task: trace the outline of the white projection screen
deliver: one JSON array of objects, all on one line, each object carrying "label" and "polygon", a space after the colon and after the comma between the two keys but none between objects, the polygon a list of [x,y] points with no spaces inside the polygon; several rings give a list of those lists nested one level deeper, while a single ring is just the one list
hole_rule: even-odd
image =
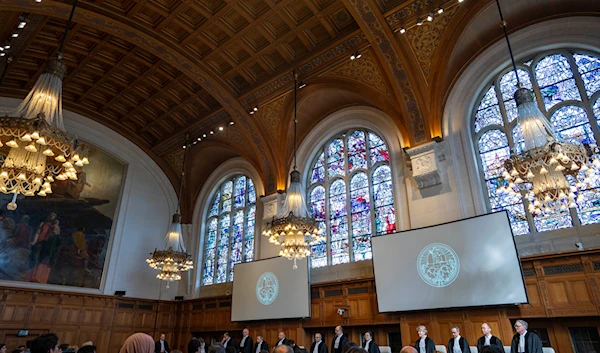
[{"label": "white projection screen", "polygon": [[233,285],[231,321],[240,321],[291,318],[302,318],[310,316],[310,289],[308,263],[307,259],[297,261],[297,269],[293,269],[293,261],[279,257],[250,262],[236,264]]},{"label": "white projection screen", "polygon": [[372,247],[378,306],[380,312],[412,311],[416,310],[527,303],[528,301],[520,264],[507,213],[503,211],[449,223],[372,238]]}]

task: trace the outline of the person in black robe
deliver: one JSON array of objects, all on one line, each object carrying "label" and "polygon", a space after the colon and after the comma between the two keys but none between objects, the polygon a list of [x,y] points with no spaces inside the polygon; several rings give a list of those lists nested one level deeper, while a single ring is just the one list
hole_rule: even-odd
[{"label": "person in black robe", "polygon": [[424,325],[417,326],[417,331],[420,338],[416,341],[415,345],[415,349],[420,353],[433,353],[436,351],[435,344],[433,340],[427,336],[428,331]]},{"label": "person in black robe", "polygon": [[278,340],[275,344],[274,346],[277,347],[275,346],[285,345],[289,345],[289,344],[288,340],[287,340],[284,332],[279,332],[278,335]]},{"label": "person in black robe", "polygon": [[222,343],[225,348],[232,347],[237,351],[237,345],[235,341],[230,335],[227,331],[223,334]]},{"label": "person in black robe", "polygon": [[340,326],[336,326],[335,331],[335,336],[332,341],[331,348],[331,353],[342,353],[345,346],[349,341],[348,337],[343,333],[343,328]]},{"label": "person in black robe", "polygon": [[264,340],[262,335],[257,335],[256,339],[257,341],[254,346],[253,349],[252,353],[260,353],[264,350],[269,351],[269,345]]},{"label": "person in black robe", "polygon": [[460,335],[460,329],[456,326],[451,327],[451,331],[453,338],[449,340],[448,345],[448,353],[470,353],[469,345],[466,339]]},{"label": "person in black robe", "polygon": [[249,332],[248,328],[244,328],[242,332],[242,339],[241,339],[239,344],[238,351],[241,353],[253,353],[253,346],[254,344],[252,339],[249,335]]},{"label": "person in black robe", "polygon": [[373,339],[373,333],[370,331],[366,331],[364,335],[364,341],[363,349],[364,349],[369,353],[380,353],[380,350],[378,346]]},{"label": "person in black robe", "polygon": [[542,353],[542,344],[541,340],[537,334],[528,331],[528,323],[523,320],[517,320],[514,326],[517,333],[513,336],[511,347],[511,353]]},{"label": "person in black robe", "polygon": [[491,328],[488,323],[483,323],[481,327],[482,332],[483,336],[478,339],[477,344],[477,348],[479,353],[480,353],[484,346],[488,346],[496,353],[504,353],[503,343],[499,338],[491,334]]},{"label": "person in black robe", "polygon": [[[322,336],[320,333],[316,333],[314,336],[315,341],[312,344],[310,349],[308,353],[328,353],[328,349],[324,341],[322,341]],[[315,348],[317,348],[316,352]]]}]

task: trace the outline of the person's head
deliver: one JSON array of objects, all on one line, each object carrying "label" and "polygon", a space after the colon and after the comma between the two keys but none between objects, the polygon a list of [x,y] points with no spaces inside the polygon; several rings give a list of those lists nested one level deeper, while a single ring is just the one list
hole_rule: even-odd
[{"label": "person's head", "polygon": [[228,345],[225,349],[225,352],[228,353],[237,353],[237,352],[236,348],[232,345]]},{"label": "person's head", "polygon": [[315,340],[316,342],[320,342],[322,339],[322,335],[320,333],[316,333],[315,336]]},{"label": "person's head", "polygon": [[292,347],[295,347],[295,341],[293,340],[288,340],[288,343],[287,343],[290,347],[294,348]]},{"label": "person's head", "polygon": [[426,337],[428,332],[425,326],[424,325],[420,325],[416,328],[419,337],[422,338]]},{"label": "person's head", "polygon": [[164,333],[161,333],[160,338],[161,341],[164,341],[166,337]]},{"label": "person's head", "polygon": [[342,350],[342,353],[348,353],[348,351],[354,347],[358,347],[358,345],[354,342],[349,342],[345,344]]},{"label": "person's head", "polygon": [[226,331],[223,335],[222,340],[223,342],[228,340],[230,337],[229,333],[227,332]]},{"label": "person's head", "polygon": [[418,353],[418,351],[412,346],[406,346],[401,349],[400,353]]},{"label": "person's head", "polygon": [[24,350],[25,352],[25,348],[26,349],[24,345],[21,345],[17,347],[17,349],[23,352]]},{"label": "person's head", "polygon": [[249,335],[249,330],[248,328],[244,328],[242,332],[243,336],[245,337]]},{"label": "person's head", "polygon": [[526,332],[528,328],[528,323],[525,321],[520,319],[516,321],[514,327],[517,333],[522,334]]},{"label": "person's head", "polygon": [[364,334],[364,340],[367,341],[371,340],[373,337],[373,335],[371,331],[367,330]]},{"label": "person's head", "polygon": [[286,337],[284,332],[279,332],[278,335],[278,339],[281,340],[286,338],[284,337]]},{"label": "person's head", "polygon": [[201,337],[198,339],[200,343],[205,343],[205,341],[203,337]]},{"label": "person's head", "polygon": [[5,353],[7,352],[7,348],[5,344],[1,343],[0,344],[0,353]]},{"label": "person's head", "polygon": [[263,336],[259,334],[258,336],[257,334],[256,340],[257,338],[257,342],[262,342],[263,340]]},{"label": "person's head", "polygon": [[91,341],[88,341],[84,342],[81,346],[81,347],[88,346],[94,346],[93,342]]},{"label": "person's head", "polygon": [[343,334],[343,330],[342,326],[336,326],[335,329],[335,335],[338,336],[342,335]]},{"label": "person's head", "polygon": [[479,353],[495,353],[495,351],[489,346],[484,346],[480,351],[479,349]]},{"label": "person's head", "polygon": [[[134,333],[127,338],[123,344],[119,353],[154,353],[155,349],[155,343],[153,338],[145,333]],[[161,338],[162,336],[165,334],[161,334]]]},{"label": "person's head", "polygon": [[225,353],[225,347],[220,343],[215,343],[209,347],[207,353]]},{"label": "person's head", "polygon": [[491,328],[488,323],[486,323],[484,322],[481,327],[481,330],[484,335],[487,335],[491,333]]},{"label": "person's head", "polygon": [[362,348],[358,346],[354,346],[349,349],[347,353],[367,353],[367,351]]},{"label": "person's head", "polygon": [[196,339],[192,339],[188,344],[188,353],[199,353],[201,348],[201,343],[200,341]]},{"label": "person's head", "polygon": [[451,331],[453,337],[455,338],[459,336],[460,334],[460,330],[458,326],[452,326]]},{"label": "person's head", "polygon": [[278,346],[274,349],[273,348],[273,353],[293,353],[293,349],[288,345],[282,345]]},{"label": "person's head", "polygon": [[58,336],[52,333],[48,333],[38,337],[32,342],[30,350],[31,350],[31,353],[60,353],[61,349],[58,343]]},{"label": "person's head", "polygon": [[86,346],[82,346],[77,352],[78,353],[96,353],[97,348],[95,346],[91,345],[84,345]]}]

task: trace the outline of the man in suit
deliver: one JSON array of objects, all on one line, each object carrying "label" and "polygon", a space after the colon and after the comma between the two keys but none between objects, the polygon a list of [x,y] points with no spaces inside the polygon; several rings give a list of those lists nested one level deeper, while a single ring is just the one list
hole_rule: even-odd
[{"label": "man in suit", "polygon": [[264,350],[269,351],[269,347],[268,345],[264,340],[262,335],[257,335],[256,339],[258,340],[254,346],[253,351],[252,353],[260,353]]},{"label": "man in suit", "polygon": [[470,353],[469,345],[466,339],[460,335],[460,329],[456,326],[451,327],[451,332],[453,337],[448,343],[449,353]]},{"label": "man in suit", "polygon": [[233,347],[237,349],[235,342],[230,336],[228,332],[226,332],[223,334],[222,343],[225,349],[227,349],[227,347]]},{"label": "man in suit", "polygon": [[155,353],[169,353],[170,351],[168,343],[165,340],[165,334],[163,333],[161,333],[159,341],[155,342]]},{"label": "man in suit", "polygon": [[511,353],[542,353],[542,343],[540,338],[536,334],[532,332],[528,332],[528,323],[523,320],[517,320],[514,326],[517,333],[513,336],[511,347]]},{"label": "man in suit", "polygon": [[503,345],[501,341],[498,337],[491,335],[491,328],[488,323],[483,323],[481,327],[482,332],[483,336],[478,339],[477,344],[477,348],[480,353],[483,347],[488,346],[496,353],[504,353]]},{"label": "man in suit", "polygon": [[335,336],[333,339],[331,347],[332,347],[332,353],[342,353],[343,349],[348,342],[349,341],[347,336],[343,333],[343,328],[340,326],[336,326],[335,329]]},{"label": "man in suit", "polygon": [[276,346],[284,345],[288,345],[288,341],[287,340],[284,332],[279,332],[278,335],[278,340],[275,345]]},{"label": "man in suit", "polygon": [[240,341],[239,348],[239,352],[242,353],[252,353],[253,345],[253,341],[251,337],[249,336],[249,332],[248,328],[244,328],[242,332],[242,338]]},{"label": "man in suit", "polygon": [[326,345],[322,340],[322,336],[319,332],[314,335],[314,341],[311,346],[309,353],[328,353],[328,350]]}]

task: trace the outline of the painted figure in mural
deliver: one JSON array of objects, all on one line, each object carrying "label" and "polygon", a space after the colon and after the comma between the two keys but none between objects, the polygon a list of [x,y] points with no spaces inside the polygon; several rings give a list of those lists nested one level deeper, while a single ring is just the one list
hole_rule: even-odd
[{"label": "painted figure in mural", "polygon": [[77,176],[77,180],[68,180],[66,185],[65,192],[65,196],[70,197],[75,200],[78,200],[85,187],[92,187],[87,181],[87,176],[84,170],[80,167],[76,167],[78,175]]},{"label": "painted figure in mural", "polygon": [[25,280],[30,282],[47,283],[51,268],[56,260],[61,241],[60,236],[60,221],[56,219],[57,215],[53,212],[49,212],[46,220],[40,223],[36,232],[34,239],[30,244],[32,248],[29,258],[29,270],[25,276]]},{"label": "painted figure in mural", "polygon": [[[29,215],[24,215],[16,226],[12,235],[4,241],[0,243],[0,279],[9,279],[24,280],[25,274],[28,269],[29,247],[31,232],[29,228]],[[3,228],[3,232],[9,231]],[[6,223],[6,217],[3,221]]]}]

